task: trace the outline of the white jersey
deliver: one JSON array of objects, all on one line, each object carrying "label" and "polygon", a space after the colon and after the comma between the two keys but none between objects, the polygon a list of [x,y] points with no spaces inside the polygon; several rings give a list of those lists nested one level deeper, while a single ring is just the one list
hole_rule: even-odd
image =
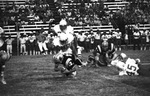
[{"label": "white jersey", "polygon": [[122,36],[121,32],[116,32],[116,39],[121,39],[121,34]]},{"label": "white jersey", "polygon": [[27,40],[26,37],[22,37],[24,38],[20,38],[20,44],[25,44]]},{"label": "white jersey", "polygon": [[[60,41],[59,37],[55,37],[53,41],[54,46],[61,46],[59,47],[65,46],[61,44]],[[67,39],[68,37],[67,42],[67,44],[69,44],[74,40],[74,36],[71,34],[67,34]]]},{"label": "white jersey", "polygon": [[[62,59],[59,58],[63,58],[63,55],[66,54],[72,54],[72,49],[69,47],[67,47],[66,50],[60,50],[57,54],[53,56],[54,61],[57,62],[55,61],[60,62],[61,62]],[[73,35],[71,34],[66,35],[68,36],[67,43],[63,45],[60,43],[60,38],[59,37],[55,37],[53,41],[54,46],[57,46],[62,47],[67,45],[68,43],[68,45],[71,44],[71,43],[74,39]]]},{"label": "white jersey", "polygon": [[[121,61],[117,59],[112,61],[111,63],[114,67],[115,66],[123,71],[127,73],[127,72],[130,73],[135,73],[133,74],[138,75],[138,72],[137,72],[139,69],[138,65],[136,63],[135,59],[127,58],[128,59],[124,62],[125,61]],[[126,75],[127,75],[127,74],[126,73]]]},{"label": "white jersey", "polygon": [[4,30],[1,26],[0,28],[0,34],[5,32],[4,31]]},{"label": "white jersey", "polygon": [[124,69],[128,72],[135,73],[136,74],[139,69],[138,65],[137,65],[135,60],[130,58],[128,58],[125,63]]},{"label": "white jersey", "polygon": [[101,36],[102,40],[107,41],[108,40],[108,36],[105,34],[104,36],[104,34]]},{"label": "white jersey", "polygon": [[[72,26],[67,26],[67,28],[63,31],[67,34],[69,33],[74,34],[74,30]],[[61,28],[60,30],[60,25],[58,24],[59,25],[55,25],[54,28],[53,28],[56,33],[62,32]]]}]

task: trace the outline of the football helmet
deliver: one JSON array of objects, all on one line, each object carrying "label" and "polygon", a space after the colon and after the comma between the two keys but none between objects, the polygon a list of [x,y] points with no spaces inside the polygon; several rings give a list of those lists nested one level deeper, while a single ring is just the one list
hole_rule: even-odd
[{"label": "football helmet", "polygon": [[66,20],[63,19],[59,22],[60,28],[62,31],[66,29],[67,28],[67,24]]},{"label": "football helmet", "polygon": [[124,53],[121,53],[120,56],[124,59],[128,56]]}]

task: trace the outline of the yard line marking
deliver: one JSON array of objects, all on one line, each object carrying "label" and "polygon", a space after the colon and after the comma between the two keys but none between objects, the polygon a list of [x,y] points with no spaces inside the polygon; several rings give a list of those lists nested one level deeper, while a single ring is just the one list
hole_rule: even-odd
[{"label": "yard line marking", "polygon": [[150,65],[150,63],[146,62],[145,63],[141,63],[141,65]]}]

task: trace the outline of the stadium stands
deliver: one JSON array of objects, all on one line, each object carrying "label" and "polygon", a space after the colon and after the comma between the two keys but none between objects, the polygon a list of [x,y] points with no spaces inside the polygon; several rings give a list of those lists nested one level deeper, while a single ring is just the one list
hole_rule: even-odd
[{"label": "stadium stands", "polygon": [[[27,25],[22,25],[19,30],[20,33],[31,33],[29,32],[39,30],[43,27],[46,30],[50,29],[49,28],[49,24],[47,23],[48,24],[43,24],[43,22],[35,22],[34,24],[30,25],[31,24]],[[117,10],[121,8],[122,6],[126,6],[124,5],[128,3],[129,2],[122,2],[118,1],[114,2],[105,2],[104,4],[109,6],[107,7],[113,10]],[[4,29],[6,35],[10,34],[13,36],[11,37],[16,37],[17,35],[17,33],[15,29],[15,25],[6,25],[5,24]],[[6,6],[6,2],[11,5],[13,4],[13,1],[14,1],[14,3],[18,5],[22,5],[25,4],[26,0],[14,0],[16,1],[13,0],[1,0],[0,3],[3,6],[1,7],[5,7]],[[114,30],[113,26],[111,25],[104,25],[106,26],[92,26],[93,31],[96,31],[98,27],[101,29],[99,30],[105,31]],[[89,28],[86,26],[85,25],[83,30],[83,26],[74,26],[74,28],[75,32],[86,31],[87,31],[91,28]],[[66,7],[66,9],[70,8],[68,6],[76,5],[76,6],[80,4],[81,3],[76,3],[68,4],[70,3],[65,3],[63,7],[65,9]]]},{"label": "stadium stands", "polygon": [[10,5],[16,4],[17,5],[21,5],[26,4],[24,3],[28,0],[0,0],[0,8],[4,9],[8,3]]},{"label": "stadium stands", "polygon": [[[31,33],[29,32],[39,30],[43,27],[45,30],[49,30],[49,25],[48,23],[44,24],[45,23],[38,21],[40,22],[34,22],[34,24],[32,24],[22,25],[19,30],[20,33]],[[104,2],[104,5],[107,5],[109,9],[116,11],[117,10],[121,9],[121,8],[126,6],[129,3],[125,1],[117,0],[119,1],[111,2]],[[5,32],[6,36],[10,34],[13,36],[11,37],[16,37],[17,35],[17,33],[15,29],[15,25],[6,25],[3,27]],[[7,6],[6,5],[6,1],[9,4],[13,4],[12,2],[14,1],[15,4],[20,5],[25,4],[26,0],[1,0],[0,2],[0,6],[3,7]],[[92,26],[93,31],[96,31],[97,29],[98,28],[103,31],[115,30],[114,29],[112,25],[108,25],[102,26],[102,25],[100,26]],[[73,26],[76,33],[77,32],[84,31],[88,31],[90,28],[88,26]],[[64,9],[68,9],[69,8],[68,6],[76,5],[76,6],[80,4],[81,3],[73,3],[71,4],[67,3],[62,4],[64,5],[63,7]],[[150,24],[141,24],[139,29],[150,29]],[[84,29],[82,28],[84,27]]]}]

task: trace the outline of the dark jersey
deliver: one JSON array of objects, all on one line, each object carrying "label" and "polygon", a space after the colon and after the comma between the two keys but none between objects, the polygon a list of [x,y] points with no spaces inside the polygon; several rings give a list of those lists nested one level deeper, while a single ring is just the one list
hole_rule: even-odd
[{"label": "dark jersey", "polygon": [[109,54],[113,54],[111,53],[115,52],[115,47],[113,43],[108,43],[108,44],[107,48],[105,45],[105,47],[101,45],[97,45],[96,49],[95,50],[94,55],[96,55],[96,53],[103,54],[108,53]]}]

